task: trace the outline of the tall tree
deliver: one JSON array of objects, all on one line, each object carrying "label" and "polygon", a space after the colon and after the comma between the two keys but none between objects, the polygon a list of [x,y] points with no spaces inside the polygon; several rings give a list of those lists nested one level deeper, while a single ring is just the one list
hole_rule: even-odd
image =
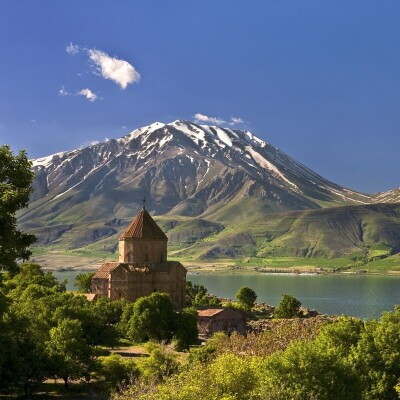
[{"label": "tall tree", "polygon": [[254,290],[248,287],[241,287],[236,294],[236,297],[241,305],[247,309],[250,310],[254,305],[257,298],[257,296]]},{"label": "tall tree", "polygon": [[90,293],[91,291],[91,281],[95,273],[93,272],[87,272],[85,273],[81,273],[76,276],[75,280],[74,285],[80,293]]},{"label": "tall tree", "polygon": [[7,271],[14,273],[18,270],[17,259],[28,259],[31,253],[27,248],[35,242],[35,236],[18,231],[15,215],[17,211],[27,206],[29,201],[29,196],[31,192],[31,185],[34,175],[31,169],[31,164],[24,150],[20,150],[19,154],[15,156],[8,145],[0,146],[0,270]]},{"label": "tall tree", "polygon": [[148,296],[139,298],[134,304],[133,309],[133,313],[128,323],[128,329],[127,333],[128,337],[137,342],[143,342],[149,340],[153,340],[160,341],[172,338],[175,321],[175,315],[172,303],[167,293],[164,293],[155,292]]},{"label": "tall tree", "polygon": [[64,319],[55,327],[50,330],[50,340],[48,343],[48,350],[52,360],[53,373],[64,380],[65,385],[65,389],[68,389],[68,382],[70,378],[79,378],[88,376],[93,367],[93,348],[85,341],[83,330],[80,321],[71,319]]}]

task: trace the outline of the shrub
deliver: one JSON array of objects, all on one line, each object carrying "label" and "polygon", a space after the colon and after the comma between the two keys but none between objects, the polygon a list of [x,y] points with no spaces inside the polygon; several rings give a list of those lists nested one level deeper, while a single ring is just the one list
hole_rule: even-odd
[{"label": "shrub", "polygon": [[279,305],[275,310],[275,318],[291,318],[298,317],[299,315],[300,308],[301,304],[301,302],[294,297],[290,295],[286,294],[284,294]]}]

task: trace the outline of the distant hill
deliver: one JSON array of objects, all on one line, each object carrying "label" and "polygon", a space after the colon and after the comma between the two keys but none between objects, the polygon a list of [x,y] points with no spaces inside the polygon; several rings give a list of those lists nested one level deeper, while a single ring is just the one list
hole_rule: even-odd
[{"label": "distant hill", "polygon": [[310,258],[315,257],[321,258],[360,257],[364,256],[369,259],[386,256],[400,252],[400,204],[375,204],[359,206],[346,206],[334,208],[280,213],[269,213],[261,217],[248,218],[244,221],[230,225],[211,236],[207,236],[204,240],[198,241],[195,247],[190,247],[190,234],[189,223],[185,222],[186,230],[182,229],[183,224],[178,224],[168,232],[171,244],[184,246],[175,254],[184,256],[191,255],[201,259],[213,257],[221,258],[234,257],[280,257],[285,256]]},{"label": "distant hill", "polygon": [[34,191],[29,208],[18,215],[21,227],[37,235],[40,244],[50,248],[111,252],[115,251],[119,232],[140,209],[142,197],[146,196],[146,207],[167,231],[177,256],[187,254],[200,258],[277,255],[292,255],[308,257],[334,257],[371,252],[377,246],[391,252],[399,251],[398,205],[372,205],[376,202],[399,202],[400,189],[374,195],[363,194],[330,182],[269,144],[254,136],[251,132],[196,124],[184,121],[176,121],[170,124],[156,123],[136,130],[121,139],[111,140],[84,148],[57,154],[33,161],[35,174]]}]

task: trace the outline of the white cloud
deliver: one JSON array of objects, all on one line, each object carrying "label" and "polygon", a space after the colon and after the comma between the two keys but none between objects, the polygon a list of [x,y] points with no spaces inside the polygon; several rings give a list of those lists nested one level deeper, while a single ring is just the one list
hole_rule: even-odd
[{"label": "white cloud", "polygon": [[111,80],[118,84],[122,89],[126,89],[129,84],[137,83],[140,79],[140,75],[132,65],[126,61],[111,56],[99,50],[89,49],[87,50],[90,60],[94,63],[95,73],[101,76],[105,79]]},{"label": "white cloud", "polygon": [[239,124],[243,124],[244,122],[243,118],[237,117],[231,117],[230,121],[228,122],[223,119],[219,117],[212,117],[204,115],[205,114],[196,113],[194,116],[195,122],[199,123],[203,123],[220,125],[224,125],[229,124],[227,125],[233,126]]},{"label": "white cloud", "polygon": [[98,140],[85,140],[84,142],[80,144],[78,148],[81,149],[91,146],[92,146],[96,145],[100,143]]},{"label": "white cloud", "polygon": [[227,122],[219,117],[210,117],[203,114],[197,113],[194,116],[195,122],[202,122],[220,125],[225,124]]},{"label": "white cloud", "polygon": [[66,90],[64,85],[63,84],[61,88],[58,92],[60,96],[68,96],[73,94],[71,93]]},{"label": "white cloud", "polygon": [[86,88],[87,89],[83,89],[76,94],[81,95],[85,97],[91,102],[95,101],[98,97],[95,93],[93,93],[90,89]]},{"label": "white cloud", "polygon": [[231,117],[231,122],[228,124],[230,125],[243,124],[244,122],[244,120],[242,118],[238,117]]},{"label": "white cloud", "polygon": [[65,49],[68,54],[72,55],[76,55],[80,50],[79,46],[78,45],[74,45],[71,41],[70,44],[66,46],[66,48]]}]

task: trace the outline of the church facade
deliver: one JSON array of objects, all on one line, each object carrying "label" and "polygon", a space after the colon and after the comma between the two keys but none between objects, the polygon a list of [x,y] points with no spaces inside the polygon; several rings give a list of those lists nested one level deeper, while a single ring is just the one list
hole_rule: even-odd
[{"label": "church facade", "polygon": [[92,278],[91,287],[91,292],[98,295],[108,297],[113,300],[124,298],[129,301],[134,301],[140,297],[147,296],[154,292],[163,292],[168,294],[176,308],[183,308],[185,304],[186,284],[186,270],[180,262],[167,260],[167,244],[168,238],[143,206],[141,210],[119,238],[119,262],[108,262],[102,265]]}]

